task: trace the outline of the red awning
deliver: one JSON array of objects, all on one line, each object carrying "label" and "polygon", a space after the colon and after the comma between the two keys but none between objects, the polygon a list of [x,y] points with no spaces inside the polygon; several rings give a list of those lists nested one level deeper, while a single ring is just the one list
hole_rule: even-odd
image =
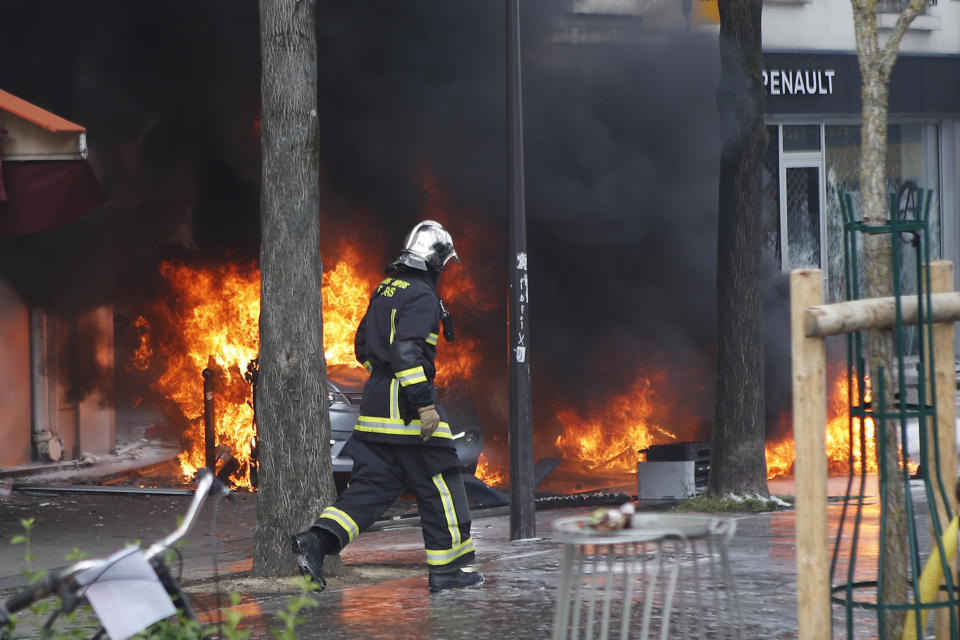
[{"label": "red awning", "polygon": [[0,129],[0,138],[4,138],[5,157],[0,159],[0,235],[40,233],[58,228],[75,220],[106,200],[105,194],[86,159],[84,127],[43,109],[0,89],[0,110],[8,115],[4,124],[7,130]]},{"label": "red awning", "polygon": [[0,235],[30,234],[53,230],[77,219],[94,207],[106,201],[106,197],[88,161],[27,161],[23,162],[3,162],[0,166],[2,173],[0,180],[5,192],[6,200],[0,200]]}]

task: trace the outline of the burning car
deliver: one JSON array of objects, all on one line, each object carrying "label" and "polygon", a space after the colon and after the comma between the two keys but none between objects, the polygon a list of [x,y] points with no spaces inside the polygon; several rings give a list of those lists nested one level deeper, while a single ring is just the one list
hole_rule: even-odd
[{"label": "burning car", "polygon": [[[171,293],[129,312],[127,356],[130,371],[134,373],[182,427],[181,450],[177,458],[183,478],[192,478],[198,469],[207,465],[205,428],[206,412],[205,394],[198,393],[197,383],[205,369],[215,370],[215,420],[211,421],[216,445],[233,456],[238,472],[229,478],[240,487],[256,486],[259,467],[254,403],[251,397],[258,369],[260,276],[257,264],[225,263],[214,268],[177,261],[164,261],[158,269]],[[367,304],[369,292],[380,279],[380,268],[364,269],[358,253],[347,247],[323,274],[323,344],[328,373],[333,468],[338,484],[345,483],[352,469],[352,459],[343,451],[356,425],[366,371],[355,363],[354,336]],[[446,344],[437,362],[438,377],[446,387],[438,392],[453,431],[461,468],[472,474],[477,469],[483,445],[482,429],[469,389],[473,366],[479,359],[477,342],[467,339]],[[468,286],[459,286],[456,291],[471,291]]]},{"label": "burning car", "polygon": [[[331,452],[334,475],[338,488],[344,487],[352,470],[353,462],[345,449],[357,422],[363,386],[367,378],[367,371],[343,365],[333,365],[328,368],[328,395],[331,432]],[[452,431],[462,472],[474,474],[483,445],[481,428],[473,398],[465,383],[454,382],[450,387],[438,388],[439,401],[443,405]]]}]

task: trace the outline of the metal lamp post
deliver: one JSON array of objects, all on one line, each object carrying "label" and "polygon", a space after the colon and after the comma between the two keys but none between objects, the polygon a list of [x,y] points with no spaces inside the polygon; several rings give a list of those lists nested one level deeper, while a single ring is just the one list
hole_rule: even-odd
[{"label": "metal lamp post", "polygon": [[534,499],[530,369],[529,290],[527,262],[522,120],[519,8],[519,0],[507,0],[507,61],[508,189],[510,302],[509,307],[510,354],[509,446],[510,456],[510,540],[533,538],[536,534]]}]

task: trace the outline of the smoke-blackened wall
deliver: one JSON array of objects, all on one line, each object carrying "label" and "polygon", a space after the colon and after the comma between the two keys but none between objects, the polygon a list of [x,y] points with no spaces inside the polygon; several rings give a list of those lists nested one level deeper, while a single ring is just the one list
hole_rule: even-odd
[{"label": "smoke-blackened wall", "polygon": [[[94,0],[88,2],[11,0],[0,9],[0,55],[5,62],[0,78],[0,88],[86,127],[92,165],[109,200],[67,227],[43,234],[0,237],[0,277],[13,285],[27,302],[72,325],[84,311],[109,303],[116,313],[116,339],[122,344],[131,335],[136,306],[165,293],[158,269],[159,260],[177,255],[218,265],[229,255],[255,258],[259,238],[258,201],[259,153],[256,123],[259,111],[259,44],[255,2],[197,2],[177,0],[154,3]],[[51,355],[67,396],[79,400],[95,389],[105,398],[114,387],[113,372],[101,368],[80,333],[70,335],[64,347]],[[135,398],[142,390],[125,392]]]},{"label": "smoke-blackened wall", "polygon": [[30,302],[62,314],[132,295],[151,296],[158,259],[172,251],[256,254],[258,234],[258,139],[255,125],[259,109],[259,44],[255,2],[192,2],[184,0],[156,3],[93,0],[89,2],[12,0],[4,3],[0,31],[0,48],[5,63],[0,83],[3,89],[87,127],[91,162],[110,200],[80,220],[57,231],[32,236],[0,237],[0,268]]}]

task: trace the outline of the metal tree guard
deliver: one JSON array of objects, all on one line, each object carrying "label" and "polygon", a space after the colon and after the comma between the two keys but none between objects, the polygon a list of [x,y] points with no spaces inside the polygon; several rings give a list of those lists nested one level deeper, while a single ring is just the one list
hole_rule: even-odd
[{"label": "metal tree guard", "polygon": [[[929,217],[932,191],[906,185],[899,193],[890,195],[890,218],[882,226],[870,226],[854,218],[852,196],[848,193],[838,193],[844,220],[844,271],[846,300],[860,300],[859,238],[861,234],[885,234],[890,240],[895,321],[892,329],[894,354],[892,362],[894,389],[887,389],[882,367],[873,378],[873,399],[864,362],[865,330],[847,334],[848,434],[848,478],[830,563],[831,603],[843,606],[845,637],[853,639],[857,622],[875,612],[879,638],[889,637],[887,612],[905,612],[903,640],[922,639],[930,611],[949,611],[949,638],[958,640],[957,592],[950,560],[956,551],[955,521],[952,537],[944,535],[954,517],[949,496],[955,487],[945,487],[937,434],[936,380],[932,345],[934,340],[931,293]],[[884,551],[888,543],[888,493],[893,483],[902,483],[905,497],[908,571],[907,580],[910,602],[894,602],[884,591]],[[867,492],[869,424],[875,424],[880,502],[880,522],[876,558],[863,550],[870,538],[864,531],[864,516],[870,499]],[[905,300],[915,298],[917,321],[916,403],[909,400],[907,377],[910,343],[904,320]],[[923,508],[914,502],[910,480],[922,480],[932,546],[926,566],[922,565],[918,524],[922,524]],[[914,477],[907,455],[908,423],[917,421],[921,465]],[[898,428],[900,451],[889,453],[884,435],[891,422]],[[883,462],[888,454],[897,456],[897,474],[891,474]]]}]

